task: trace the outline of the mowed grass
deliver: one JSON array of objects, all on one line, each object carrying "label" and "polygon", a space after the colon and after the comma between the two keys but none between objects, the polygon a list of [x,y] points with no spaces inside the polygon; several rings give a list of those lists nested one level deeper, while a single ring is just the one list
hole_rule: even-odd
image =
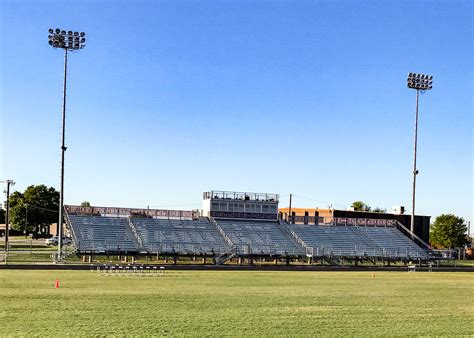
[{"label": "mowed grass", "polygon": [[[86,271],[42,271],[0,270],[0,335],[29,336],[125,335],[248,336],[299,336],[316,335],[351,336],[474,335],[474,273],[438,273],[376,272],[374,279],[371,272],[322,272],[212,271],[167,271],[163,277],[142,277],[108,276]],[[53,288],[56,277],[60,283],[60,289]]]}]

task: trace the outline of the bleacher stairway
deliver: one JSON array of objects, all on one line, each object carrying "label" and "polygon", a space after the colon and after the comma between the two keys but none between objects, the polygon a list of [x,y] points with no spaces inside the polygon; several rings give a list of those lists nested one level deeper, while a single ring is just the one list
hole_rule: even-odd
[{"label": "bleacher stairway", "polygon": [[264,221],[250,221],[228,220],[217,220],[217,222],[225,234],[231,241],[237,249],[237,253],[241,255],[283,255],[300,256],[304,255],[304,250],[291,239],[281,228],[278,222]]}]

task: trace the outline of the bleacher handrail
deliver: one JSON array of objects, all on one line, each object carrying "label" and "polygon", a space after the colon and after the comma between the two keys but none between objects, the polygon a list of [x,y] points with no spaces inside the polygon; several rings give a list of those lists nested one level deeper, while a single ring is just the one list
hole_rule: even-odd
[{"label": "bleacher handrail", "polygon": [[217,222],[214,218],[209,216],[209,221],[215,226],[217,230],[222,236],[227,243],[232,247],[234,246],[234,244],[232,240],[230,239],[222,228]]},{"label": "bleacher handrail", "polygon": [[380,250],[381,250],[383,256],[385,256],[387,252],[386,248],[374,238],[369,236],[368,234],[360,230],[359,226],[355,223],[352,225],[357,229],[357,233],[361,235],[370,242],[374,244]]},{"label": "bleacher handrail", "polygon": [[[80,245],[81,241],[76,234],[73,226],[69,217],[69,215],[65,207],[64,210],[64,216],[66,221],[66,225],[68,226],[72,235],[72,239],[74,243],[74,244],[79,243]],[[82,236],[81,234],[81,239],[83,240]],[[79,247],[81,246],[79,245],[78,245]]]},{"label": "bleacher handrail", "polygon": [[407,235],[413,239],[416,239],[418,243],[416,244],[423,244],[421,245],[425,248],[422,248],[429,251],[427,252],[431,252],[432,250],[431,246],[428,244],[418,236],[405,227],[403,224],[398,221],[396,221],[396,228]]},{"label": "bleacher handrail", "polygon": [[304,240],[294,232],[295,231],[284,224],[283,223],[282,225],[280,220],[278,220],[278,224],[286,230],[286,232],[291,235],[295,241],[305,250],[305,254],[308,255],[309,253],[312,257],[314,252],[314,248],[306,244]]},{"label": "bleacher handrail", "polygon": [[139,250],[144,248],[143,240],[137,230],[131,219],[130,215],[128,218],[127,216],[128,224],[139,245]]}]

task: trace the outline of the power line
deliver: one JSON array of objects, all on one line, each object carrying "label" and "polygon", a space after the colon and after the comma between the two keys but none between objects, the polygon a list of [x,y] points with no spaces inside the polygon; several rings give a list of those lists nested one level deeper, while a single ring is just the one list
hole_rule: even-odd
[{"label": "power line", "polygon": [[329,205],[333,205],[337,206],[342,207],[344,208],[345,206],[341,204],[333,203],[327,202],[329,201],[324,201],[318,200],[311,198],[299,195],[297,195],[293,194],[294,197],[296,197],[308,200],[315,202],[321,203]]},{"label": "power line", "polygon": [[54,210],[41,207],[35,205],[31,205],[31,204],[26,203],[24,204],[28,207],[31,207],[46,211],[57,213],[59,212],[58,210]]}]

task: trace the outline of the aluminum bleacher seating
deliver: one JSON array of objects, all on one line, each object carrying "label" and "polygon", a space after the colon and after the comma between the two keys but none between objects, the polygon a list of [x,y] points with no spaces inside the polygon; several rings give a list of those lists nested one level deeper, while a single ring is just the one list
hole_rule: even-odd
[{"label": "aluminum bleacher seating", "polygon": [[339,256],[365,256],[363,255],[377,256],[382,254],[382,250],[375,244],[358,232],[356,227],[350,226],[330,226],[290,225],[291,228],[308,246],[313,247],[313,255],[318,256],[330,255]]},{"label": "aluminum bleacher seating", "polygon": [[287,233],[282,230],[277,222],[253,221],[244,221],[216,220],[219,225],[237,248],[241,254],[250,254],[303,255],[304,253],[302,248],[294,243]]},{"label": "aluminum bleacher seating", "polygon": [[99,253],[110,252],[135,252],[139,251],[139,245],[128,224],[127,218],[121,217],[108,217],[85,215],[68,215],[69,222],[75,236],[75,246],[79,251],[83,251]]},{"label": "aluminum bleacher seating", "polygon": [[77,214],[72,213],[66,216],[72,231],[74,243],[78,252],[105,253],[117,252],[124,253],[136,253],[140,252],[206,255],[219,255],[227,253],[232,249],[238,255],[285,255],[296,256],[307,255],[308,251],[314,256],[373,257],[428,259],[430,254],[395,227],[314,225],[299,225],[270,221],[216,220],[217,225],[203,217],[197,220],[183,219],[124,217]]},{"label": "aluminum bleacher seating", "polygon": [[401,257],[424,258],[428,258],[428,253],[394,227],[359,227],[358,230],[379,243],[385,250],[385,256],[392,257]]},{"label": "aluminum bleacher seating", "polygon": [[197,220],[162,219],[152,218],[131,218],[131,223],[136,229],[138,234],[142,239],[144,248],[150,252],[174,252],[184,254],[206,254],[226,252],[229,248],[212,223],[206,218],[201,218]]},{"label": "aluminum bleacher seating", "polygon": [[309,246],[313,248],[313,253],[315,256],[334,255],[332,256],[358,257],[365,256],[399,258],[427,258],[428,254],[415,243],[405,236],[396,227],[374,227],[346,226],[298,225],[285,223],[292,231]]}]

